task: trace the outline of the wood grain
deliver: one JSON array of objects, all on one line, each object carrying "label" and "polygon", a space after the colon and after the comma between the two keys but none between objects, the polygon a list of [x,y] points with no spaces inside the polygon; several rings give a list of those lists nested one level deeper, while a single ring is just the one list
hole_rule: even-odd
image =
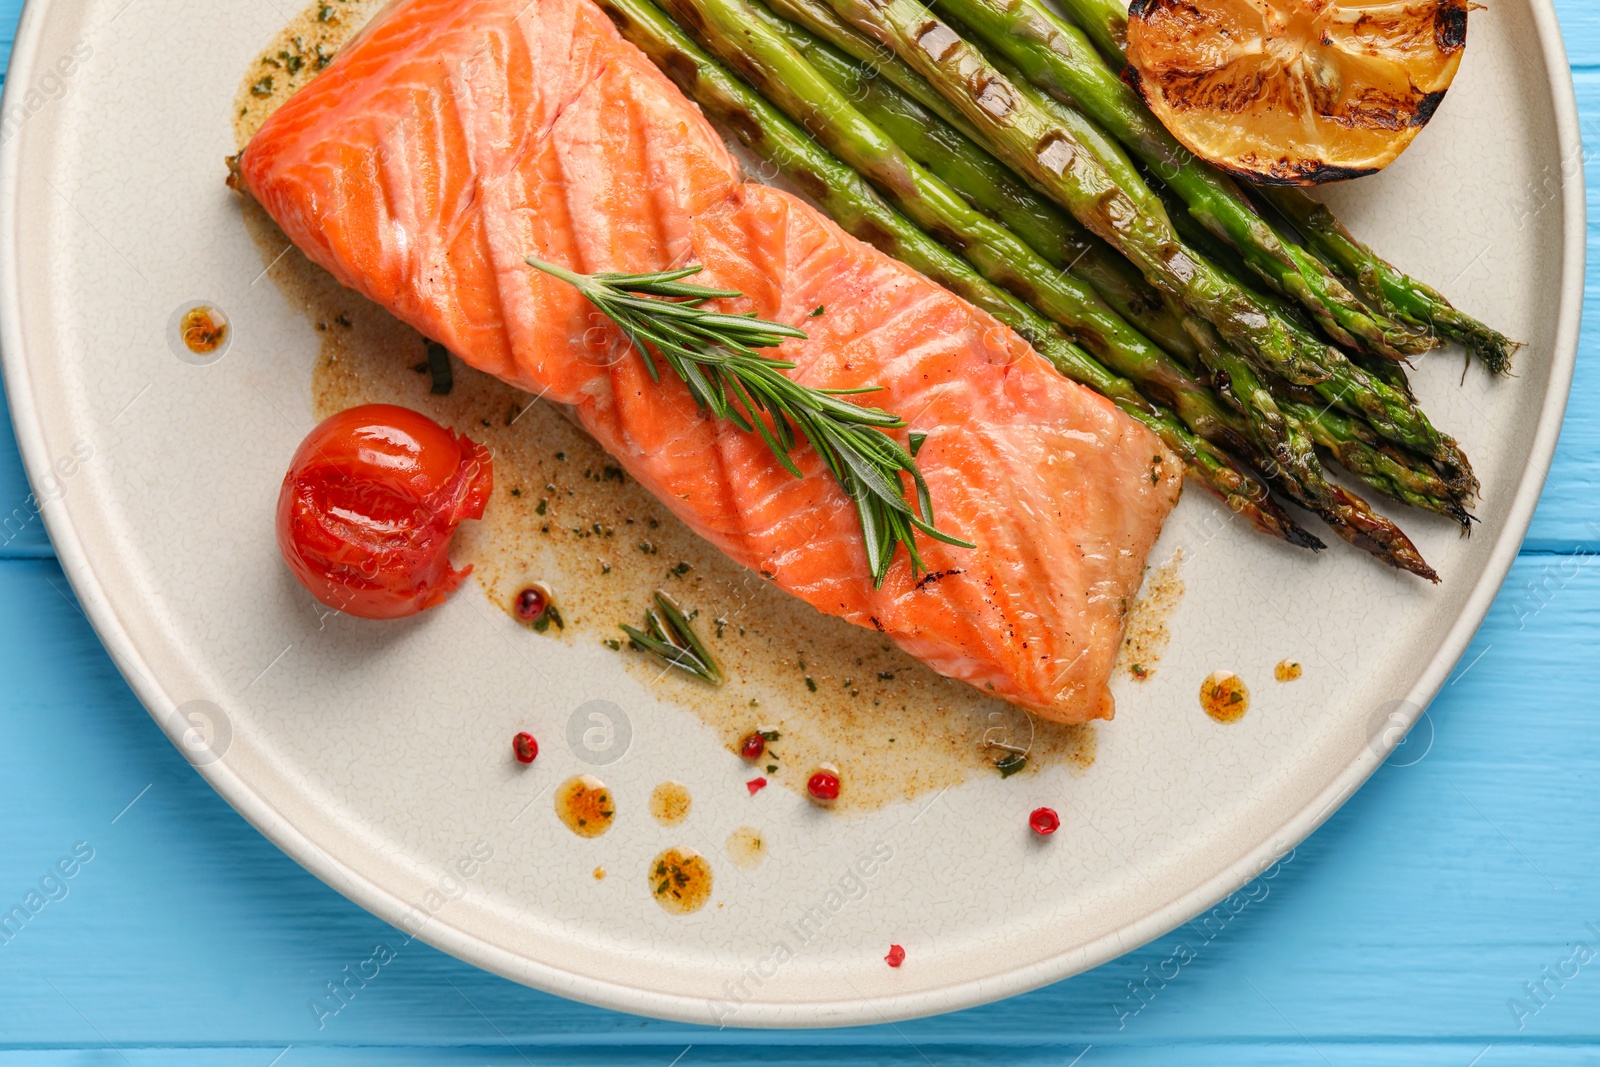
[{"label": "wood grain", "polygon": [[1575,69],[1600,69],[1600,10],[1589,0],[1556,0],[1555,4],[1562,27],[1568,50],[1570,62]]}]

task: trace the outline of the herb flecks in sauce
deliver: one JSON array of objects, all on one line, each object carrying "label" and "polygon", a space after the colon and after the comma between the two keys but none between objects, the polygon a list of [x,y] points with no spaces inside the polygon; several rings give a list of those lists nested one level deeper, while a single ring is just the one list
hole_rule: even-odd
[{"label": "herb flecks in sauce", "polygon": [[329,65],[337,53],[371,17],[386,4],[386,0],[317,0],[277,34],[247,71],[234,104],[236,139],[241,147],[275,109]]},{"label": "herb flecks in sauce", "polygon": [[745,870],[753,870],[764,861],[768,853],[767,844],[763,834],[756,828],[748,826],[740,826],[730,833],[725,844],[725,851],[736,867]]},{"label": "herb flecks in sauce", "polygon": [[567,779],[556,791],[554,805],[557,816],[571,831],[581,837],[592,838],[602,835],[609,829],[615,818],[615,804],[608,788],[598,779],[590,775],[580,775]]},{"label": "herb flecks in sauce", "polygon": [[674,847],[661,852],[650,864],[649,879],[652,896],[663,909],[672,914],[687,914],[698,910],[709,900],[713,882],[710,864],[694,848]]},{"label": "herb flecks in sauce", "polygon": [[1135,681],[1143,682],[1152,678],[1170,640],[1169,620],[1181,602],[1185,587],[1181,576],[1182,550],[1178,548],[1168,561],[1155,568],[1147,577],[1140,595],[1127,607],[1123,640],[1112,674],[1125,673]]},{"label": "herb flecks in sauce", "polygon": [[1249,708],[1249,693],[1244,681],[1232,672],[1221,670],[1214,672],[1205,679],[1200,688],[1200,703],[1206,714],[1220,723],[1233,723],[1242,718]]}]

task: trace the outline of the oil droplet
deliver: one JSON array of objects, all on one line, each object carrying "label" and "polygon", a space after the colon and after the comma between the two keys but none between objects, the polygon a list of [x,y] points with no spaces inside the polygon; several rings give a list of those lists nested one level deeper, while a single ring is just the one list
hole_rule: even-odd
[{"label": "oil droplet", "polygon": [[204,307],[190,309],[184,316],[181,325],[183,342],[190,351],[199,355],[207,355],[216,351],[227,340],[228,324],[215,309]]},{"label": "oil droplet", "polygon": [[598,779],[591,775],[579,775],[569,779],[557,789],[554,802],[555,811],[563,823],[578,836],[588,838],[598,837],[609,829],[615,817],[615,806],[608,788]]},{"label": "oil droplet", "polygon": [[654,787],[650,797],[650,811],[654,818],[663,825],[676,825],[685,819],[691,806],[691,798],[687,787],[677,781],[665,781]]},{"label": "oil droplet", "polygon": [[712,887],[712,873],[708,862],[695,850],[685,847],[674,847],[661,852],[652,862],[649,869],[650,888],[653,896],[663,909],[674,914],[688,914],[701,908],[708,901]]},{"label": "oil droplet", "polygon": [[751,870],[759,866],[767,856],[767,847],[764,837],[759,830],[749,826],[740,826],[730,833],[726,842],[725,849],[729,857],[736,866],[745,870]]},{"label": "oil droplet", "polygon": [[1297,661],[1286,659],[1277,664],[1274,670],[1275,679],[1280,683],[1293,681],[1300,678],[1303,672],[1302,665]]},{"label": "oil droplet", "polygon": [[603,880],[606,876],[607,872],[603,866],[596,866],[593,871],[593,878],[597,881]]},{"label": "oil droplet", "polygon": [[192,301],[181,306],[172,314],[168,326],[168,342],[172,352],[185,362],[203,366],[215,362],[225,354],[231,342],[231,331],[228,318],[220,308],[204,301]]},{"label": "oil droplet", "polygon": [[1249,693],[1243,681],[1234,673],[1227,671],[1216,671],[1206,678],[1200,687],[1200,703],[1206,714],[1218,722],[1229,723],[1239,721],[1249,708]]}]

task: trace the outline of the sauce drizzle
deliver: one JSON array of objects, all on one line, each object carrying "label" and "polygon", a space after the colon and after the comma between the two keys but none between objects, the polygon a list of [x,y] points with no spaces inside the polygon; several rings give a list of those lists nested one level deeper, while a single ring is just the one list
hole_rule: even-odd
[{"label": "sauce drizzle", "polygon": [[180,324],[181,337],[185,346],[190,352],[200,355],[213,353],[224,344],[228,333],[228,324],[214,308],[199,306],[191,309],[185,313]]},{"label": "sauce drizzle", "polygon": [[691,805],[691,798],[687,787],[677,781],[665,781],[655,786],[650,796],[650,810],[653,817],[662,825],[669,826],[681,823],[688,815]]},{"label": "sauce drizzle", "polygon": [[751,870],[759,866],[767,856],[767,844],[761,832],[754,827],[740,826],[730,833],[725,844],[725,850],[735,866],[745,870]]},{"label": "sauce drizzle", "polygon": [[710,897],[713,879],[709,863],[695,850],[685,847],[674,847],[661,852],[651,863],[649,871],[651,891],[658,904],[671,914],[689,914],[701,908]]},{"label": "sauce drizzle", "polygon": [[1220,670],[1214,672],[1205,679],[1200,688],[1200,702],[1205,713],[1213,719],[1222,723],[1233,723],[1242,718],[1249,708],[1249,692],[1242,679],[1232,672]]},{"label": "sauce drizzle", "polygon": [[556,814],[571,831],[581,837],[592,838],[602,835],[610,828],[615,817],[615,805],[608,788],[598,779],[591,775],[579,775],[568,779],[556,791],[554,802]]}]

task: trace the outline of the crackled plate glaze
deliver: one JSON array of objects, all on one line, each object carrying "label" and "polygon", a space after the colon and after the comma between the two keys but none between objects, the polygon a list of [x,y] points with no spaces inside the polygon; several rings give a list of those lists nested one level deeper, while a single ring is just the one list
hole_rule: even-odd
[{"label": "crackled plate glaze", "polygon": [[[1199,492],[1187,493],[1152,556],[1160,564],[1182,550],[1183,599],[1168,620],[1172,642],[1151,679],[1117,679],[1118,718],[1099,727],[1092,767],[1060,763],[1004,781],[993,773],[869,811],[822,813],[780,787],[750,796],[726,741],[599,646],[599,640],[533,640],[475,584],[428,616],[383,628],[317,612],[278,561],[271,531],[273,502],[288,457],[310,424],[317,331],[270,280],[222,177],[240,74],[288,17],[273,5],[204,5],[172,0],[33,0],[25,11],[7,83],[0,181],[0,299],[6,379],[21,448],[63,566],[102,639],[149,711],[224,798],[308,870],[407,933],[520,982],[616,1009],[723,1025],[840,1026],[946,1011],[1019,992],[1105,962],[1192,917],[1267,868],[1333,811],[1382,761],[1449,674],[1500,586],[1534,508],[1557,436],[1576,348],[1584,252],[1580,146],[1569,74],[1551,5],[1501,3],[1474,14],[1470,51],[1447,103],[1413,149],[1383,175],[1328,192],[1350,224],[1396,261],[1527,344],[1514,379],[1494,381],[1448,352],[1425,360],[1415,377],[1426,407],[1473,455],[1486,490],[1473,538],[1414,513],[1402,519],[1445,580],[1437,588],[1384,570],[1339,544],[1316,560],[1248,534]],[[698,849],[716,874],[709,903],[689,915],[671,915],[650,899],[650,860],[670,845]],[[615,826],[600,839],[569,834],[551,808],[554,787],[577,773],[602,775],[619,808]],[[181,359],[169,341],[173,317],[197,299],[226,310],[233,333],[221,358]],[[1247,716],[1223,726],[1200,711],[1199,685],[1214,669],[1237,671],[1254,693]],[[652,788],[671,778],[694,796],[689,818],[668,828],[647,815]],[[510,760],[510,734],[526,727],[542,738],[540,762],[525,771]],[[1045,843],[1027,831],[1027,812],[1046,803],[1062,812],[1063,829]],[[767,860],[749,871],[737,864],[741,825],[765,836]],[[1273,665],[1288,657],[1304,665],[1299,682],[1275,683]],[[892,942],[908,950],[898,970],[882,961]]]}]

